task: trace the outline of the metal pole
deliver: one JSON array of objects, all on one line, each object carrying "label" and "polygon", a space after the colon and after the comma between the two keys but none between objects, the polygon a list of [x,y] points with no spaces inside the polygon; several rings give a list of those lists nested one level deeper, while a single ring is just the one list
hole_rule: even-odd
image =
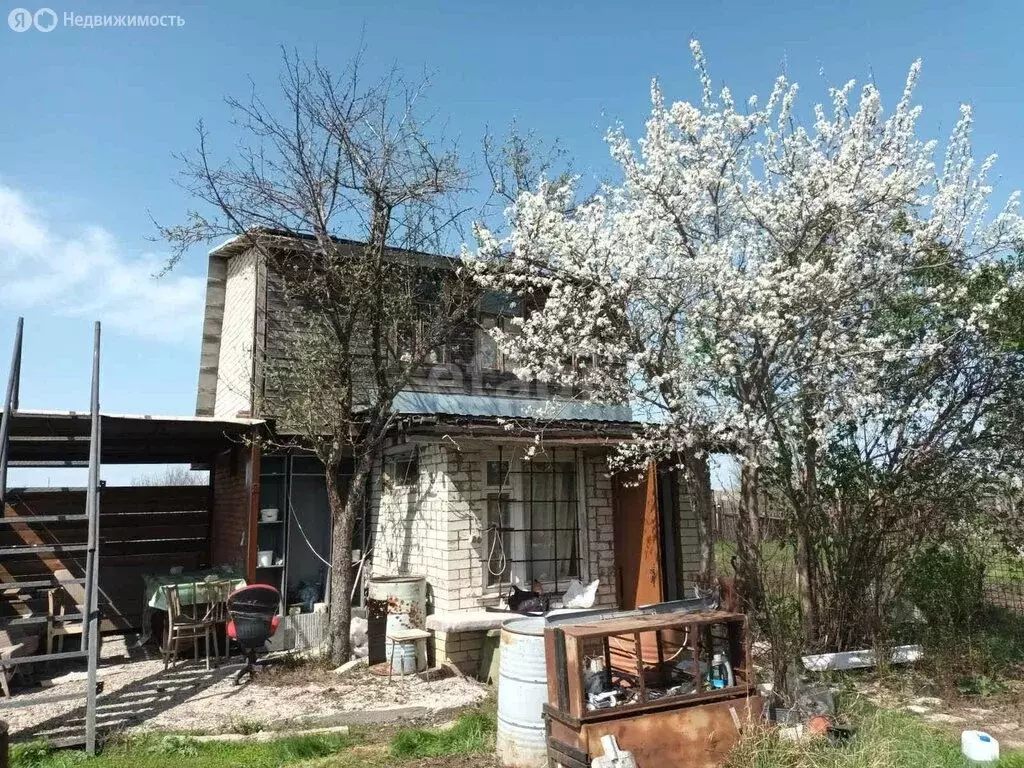
[{"label": "metal pole", "polygon": [[14,367],[15,371],[13,393],[11,400],[12,407],[12,411],[16,411],[19,409],[20,397],[20,384],[22,360],[22,346],[23,318],[19,318],[18,325],[18,330],[16,342],[17,350],[16,358]]},{"label": "metal pole", "polygon": [[17,326],[8,383],[2,416],[0,420],[0,505],[6,500],[7,487],[8,447],[12,413],[16,402],[20,372],[24,318],[18,317]]},{"label": "metal pole", "polygon": [[94,756],[96,749],[97,672],[99,653],[98,568],[99,548],[99,485],[100,445],[101,437],[99,404],[100,368],[100,322],[95,322],[90,415],[91,419],[90,450],[87,497],[88,527],[88,549],[86,569],[88,626],[87,633],[88,667],[86,689],[86,752]]}]

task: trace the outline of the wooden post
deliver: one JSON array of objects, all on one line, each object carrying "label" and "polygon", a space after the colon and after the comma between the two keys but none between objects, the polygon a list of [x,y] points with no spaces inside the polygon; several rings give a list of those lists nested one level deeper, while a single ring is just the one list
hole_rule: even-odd
[{"label": "wooden post", "polygon": [[644,668],[644,664],[640,631],[634,634],[634,647],[636,655],[636,666],[638,677],[638,682],[640,697],[640,702],[647,702],[646,686]]}]

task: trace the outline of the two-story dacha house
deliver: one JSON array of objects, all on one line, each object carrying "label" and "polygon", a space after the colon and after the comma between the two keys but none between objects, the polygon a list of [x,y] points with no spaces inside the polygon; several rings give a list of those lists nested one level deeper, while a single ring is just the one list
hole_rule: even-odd
[{"label": "two-story dacha house", "polygon": [[[673,473],[651,470],[644,485],[613,476],[607,461],[617,442],[628,440],[637,426],[628,406],[596,404],[558,395],[512,376],[487,330],[506,321],[509,301],[485,296],[460,352],[432,362],[429,369],[395,399],[396,426],[380,464],[373,470],[368,507],[357,531],[356,551],[362,576],[421,575],[427,579],[436,664],[445,660],[472,671],[486,629],[498,626],[504,615],[491,611],[513,583],[561,595],[571,579],[600,580],[596,604],[626,608],[681,596],[695,581],[698,558],[697,527],[685,489]],[[252,580],[279,586],[289,603],[322,598],[328,583],[330,523],[321,465],[306,455],[268,455],[242,445],[220,456],[213,474],[213,558],[218,562],[237,563]],[[265,259],[245,239],[235,238],[210,252],[197,415],[274,418],[274,413],[260,413],[263,361],[279,342],[281,298]],[[542,424],[544,438],[535,453],[534,426]]]}]

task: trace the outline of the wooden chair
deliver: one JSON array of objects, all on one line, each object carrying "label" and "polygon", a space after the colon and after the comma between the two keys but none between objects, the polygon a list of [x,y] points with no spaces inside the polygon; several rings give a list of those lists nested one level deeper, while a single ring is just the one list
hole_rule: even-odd
[{"label": "wooden chair", "polygon": [[206,601],[207,584],[202,581],[190,586],[195,590],[194,599],[190,604],[183,604],[179,590],[180,585],[165,585],[161,587],[165,595],[168,611],[166,640],[162,651],[165,670],[174,662],[178,660],[182,640],[191,640],[193,645],[194,660],[198,662],[199,656],[198,639],[205,640],[206,668],[210,670],[210,650],[216,647],[216,623],[208,618],[208,605]]},{"label": "wooden chair", "polygon": [[[56,640],[57,652],[63,652],[64,637],[71,635],[82,635],[85,622],[81,619],[62,619],[61,617],[70,614],[85,615],[87,603],[84,584],[66,583],[47,590],[46,654],[54,652],[53,645]],[[57,581],[71,581],[75,577],[67,570],[56,570],[53,575]]]},{"label": "wooden chair", "polygon": [[205,596],[207,609],[204,618],[211,623],[213,628],[212,636],[213,638],[214,656],[218,657],[218,630],[223,624],[224,640],[224,661],[228,660],[230,656],[230,650],[229,639],[227,635],[227,623],[229,619],[227,604],[229,596],[233,590],[233,583],[230,579],[204,582],[202,586]]}]

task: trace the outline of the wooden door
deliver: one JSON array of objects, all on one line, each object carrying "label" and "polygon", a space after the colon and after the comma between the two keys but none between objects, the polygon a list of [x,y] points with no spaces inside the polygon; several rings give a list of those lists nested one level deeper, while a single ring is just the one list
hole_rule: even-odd
[{"label": "wooden door", "polygon": [[664,600],[656,466],[651,463],[641,484],[618,481],[615,488],[614,538],[618,584],[619,606],[624,609],[632,609],[642,605],[660,602]]}]

